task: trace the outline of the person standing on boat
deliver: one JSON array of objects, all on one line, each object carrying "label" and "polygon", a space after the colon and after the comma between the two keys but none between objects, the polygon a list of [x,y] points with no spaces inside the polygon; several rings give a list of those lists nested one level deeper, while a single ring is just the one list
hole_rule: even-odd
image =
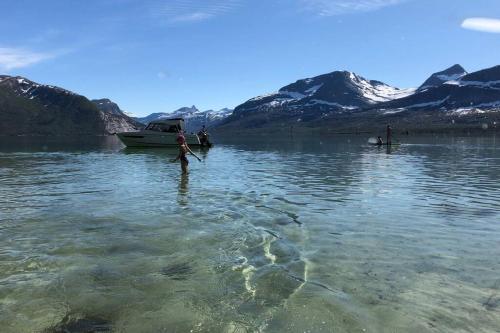
[{"label": "person standing on boat", "polygon": [[386,143],[387,145],[391,145],[392,143],[392,129],[390,125],[387,125],[386,139]]},{"label": "person standing on boat", "polygon": [[182,174],[185,175],[188,173],[188,168],[189,160],[188,160],[186,155],[189,153],[194,156],[201,162],[201,159],[195,154],[192,151],[187,144],[185,138],[181,133],[177,138],[176,140],[179,145],[179,152],[178,156],[171,162],[177,162],[175,161],[180,160],[181,164]]}]

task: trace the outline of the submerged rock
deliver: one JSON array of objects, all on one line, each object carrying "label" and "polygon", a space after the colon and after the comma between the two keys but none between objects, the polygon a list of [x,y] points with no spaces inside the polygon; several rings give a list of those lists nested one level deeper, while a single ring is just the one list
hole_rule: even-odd
[{"label": "submerged rock", "polygon": [[192,275],[193,271],[192,267],[189,264],[185,263],[180,263],[178,264],[172,264],[161,269],[161,274],[167,276],[173,280],[186,280],[188,275]]},{"label": "submerged rock", "polygon": [[55,326],[50,328],[43,331],[43,333],[95,333],[112,332],[112,325],[110,321],[101,318],[89,317],[84,317],[80,318],[67,315],[60,323]]},{"label": "submerged rock", "polygon": [[304,282],[291,277],[285,270],[278,266],[266,266],[255,272],[251,282],[255,287],[256,292],[255,295],[255,300],[260,304],[267,306],[279,306],[291,296]]}]

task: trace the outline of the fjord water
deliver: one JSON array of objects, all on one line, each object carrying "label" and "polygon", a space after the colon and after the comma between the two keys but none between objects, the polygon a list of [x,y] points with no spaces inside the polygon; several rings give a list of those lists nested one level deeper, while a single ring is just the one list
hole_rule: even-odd
[{"label": "fjord water", "polygon": [[104,138],[97,144],[78,145],[58,142],[2,142],[0,156],[0,332],[84,332],[84,326],[114,332],[495,332],[500,329],[500,146],[494,138],[405,137],[406,144],[388,149],[365,145],[366,138],[339,137],[231,142],[220,142],[211,151],[197,151],[203,162],[190,158],[190,176],[181,177],[179,164],[169,162],[177,150],[125,149],[113,138]]}]

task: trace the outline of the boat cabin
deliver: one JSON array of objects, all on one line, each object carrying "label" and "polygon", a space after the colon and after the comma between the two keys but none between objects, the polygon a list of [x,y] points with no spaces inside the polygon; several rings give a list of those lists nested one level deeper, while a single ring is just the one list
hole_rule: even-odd
[{"label": "boat cabin", "polygon": [[183,132],[185,128],[184,121],[184,119],[180,118],[175,118],[173,119],[157,120],[149,123],[145,130],[152,131],[171,133],[176,133]]}]

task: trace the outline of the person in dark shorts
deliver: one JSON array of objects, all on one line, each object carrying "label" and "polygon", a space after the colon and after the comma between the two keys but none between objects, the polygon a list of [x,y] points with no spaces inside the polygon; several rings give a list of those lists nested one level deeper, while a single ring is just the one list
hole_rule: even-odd
[{"label": "person in dark shorts", "polygon": [[391,145],[392,143],[392,129],[390,125],[387,125],[387,130],[386,135],[387,133],[386,139],[386,143],[387,145]]},{"label": "person in dark shorts", "polygon": [[180,160],[181,164],[182,174],[184,175],[188,173],[188,168],[189,160],[188,160],[186,155],[189,153],[194,156],[201,162],[201,159],[195,154],[192,151],[187,144],[184,136],[183,135],[179,135],[176,140],[179,145],[179,152],[178,156],[171,162],[177,162],[175,161]]},{"label": "person in dark shorts", "polygon": [[207,131],[205,126],[204,124],[202,128],[197,134],[200,141],[201,146],[205,147],[209,147],[210,145],[208,132]]}]

